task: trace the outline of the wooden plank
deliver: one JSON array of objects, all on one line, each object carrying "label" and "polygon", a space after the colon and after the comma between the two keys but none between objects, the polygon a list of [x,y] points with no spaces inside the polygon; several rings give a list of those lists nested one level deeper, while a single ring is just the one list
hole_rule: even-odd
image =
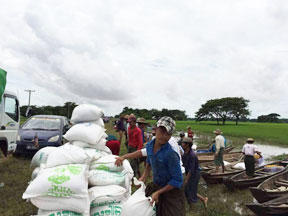
[{"label": "wooden plank", "polygon": [[278,181],[273,182],[277,185],[281,186],[285,186],[288,187],[288,183],[285,183]]}]

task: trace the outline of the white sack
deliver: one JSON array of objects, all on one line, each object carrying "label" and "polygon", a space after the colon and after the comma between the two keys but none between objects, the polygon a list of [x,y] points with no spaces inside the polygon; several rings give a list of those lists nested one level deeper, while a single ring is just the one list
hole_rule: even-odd
[{"label": "white sack", "polygon": [[98,125],[102,127],[105,127],[105,124],[102,118],[99,119],[95,121],[92,121],[90,122]]},{"label": "white sack", "polygon": [[65,144],[49,154],[45,167],[48,168],[62,165],[71,164],[83,164],[92,160],[90,158],[85,152],[82,148],[75,146],[67,144]]},{"label": "white sack", "polygon": [[238,169],[245,170],[246,169],[245,164],[244,162],[239,162],[241,163],[237,163],[237,164],[233,166],[233,168]]},{"label": "white sack", "polygon": [[223,160],[224,166],[226,166],[232,163],[225,161],[224,161]]},{"label": "white sack", "polygon": [[112,155],[112,153],[110,149],[105,145],[106,146],[102,146],[98,148],[98,145],[91,145],[87,143],[80,141],[71,141],[70,144],[82,148],[83,150],[88,152],[89,153],[96,153],[94,152],[98,153],[96,154],[101,153],[101,155]]},{"label": "white sack", "polygon": [[39,167],[41,163],[45,164],[47,160],[49,154],[58,148],[56,147],[45,147],[43,148],[42,148],[36,152],[36,153],[33,157],[31,161],[30,167],[33,168],[35,167]]},{"label": "white sack", "polygon": [[90,214],[89,213],[85,214],[83,214],[79,213],[66,210],[61,210],[47,211],[39,209],[38,208],[38,212],[37,216],[90,216]]},{"label": "white sack", "polygon": [[147,198],[145,195],[145,189],[146,187],[143,182],[139,181],[135,178],[134,179],[134,184],[137,185],[141,185],[141,186],[138,190],[134,192],[130,198],[125,202],[123,203],[122,210],[122,215],[125,216],[136,216],[134,215],[141,216],[155,216],[156,214],[155,207],[151,206],[150,203],[150,198]]},{"label": "white sack", "polygon": [[125,183],[125,179],[126,175],[121,172],[113,172],[102,170],[93,170],[89,171],[89,185],[93,186],[112,185],[124,185]]},{"label": "white sack", "polygon": [[103,205],[105,205],[122,202],[126,200],[125,197],[126,189],[120,186],[116,185],[109,185],[105,186],[96,186],[89,188],[89,192],[91,204],[90,205],[91,207],[95,207]]},{"label": "white sack", "polygon": [[81,104],[74,108],[73,113],[72,111],[71,121],[74,123],[87,122],[92,121],[96,121],[100,119],[104,114],[103,110],[96,106],[97,105],[85,104]]},{"label": "white sack", "polygon": [[31,177],[32,180],[34,180],[37,176],[40,170],[40,167],[36,167],[33,171]]},{"label": "white sack", "polygon": [[[122,214],[121,213],[122,209],[122,205],[121,203],[117,203],[115,204],[111,204],[97,207],[91,208],[90,215],[93,216],[113,216],[111,215],[118,216],[122,216],[120,215],[126,216]],[[138,216],[137,214],[133,216]]]},{"label": "white sack", "polygon": [[118,156],[110,155],[106,155],[108,156],[103,156],[100,158],[96,160],[93,160],[90,164],[89,170],[98,169],[98,170],[115,171],[119,171],[117,172],[123,171],[124,167],[123,166],[119,166],[119,167],[115,165],[116,157]]},{"label": "white sack", "polygon": [[104,135],[105,137],[105,129],[102,127],[98,125],[87,122],[84,123],[78,124],[77,124],[71,127],[64,136],[68,141],[75,141],[73,140],[81,141],[85,143],[88,143],[92,145],[97,145],[102,138]]},{"label": "white sack", "polygon": [[99,142],[96,144],[92,144],[94,145],[81,141],[71,141],[70,143],[75,146],[77,146],[81,148],[92,148],[97,149],[101,151],[105,151],[106,149],[106,144],[107,140],[102,138],[101,138]]},{"label": "white sack", "polygon": [[35,179],[31,182],[24,193],[22,197],[24,199],[30,199],[31,202],[40,209],[47,210],[61,210],[63,209],[73,211],[80,213],[85,213],[89,212],[90,200],[88,194],[88,183],[87,179],[88,173],[88,168],[86,164],[73,164],[71,165],[64,165],[45,169],[41,165],[39,173]]}]

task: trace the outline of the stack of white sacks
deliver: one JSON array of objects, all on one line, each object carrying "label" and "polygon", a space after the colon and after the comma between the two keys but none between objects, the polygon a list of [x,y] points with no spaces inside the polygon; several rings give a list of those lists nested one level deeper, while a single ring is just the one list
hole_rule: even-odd
[{"label": "stack of white sacks", "polygon": [[128,161],[124,159],[123,166],[118,167],[114,165],[115,157],[106,145],[107,134],[105,132],[104,123],[102,119],[103,111],[94,105],[83,104],[76,107],[73,111],[71,120],[74,124],[64,136],[70,142],[60,147],[45,147],[38,151],[34,156],[31,162],[31,167],[35,168],[32,174],[32,180],[23,195],[23,199],[27,199],[38,208],[38,215],[53,216],[63,215],[67,216],[114,215],[121,215],[122,205],[131,195],[131,182],[133,175],[133,171]]}]

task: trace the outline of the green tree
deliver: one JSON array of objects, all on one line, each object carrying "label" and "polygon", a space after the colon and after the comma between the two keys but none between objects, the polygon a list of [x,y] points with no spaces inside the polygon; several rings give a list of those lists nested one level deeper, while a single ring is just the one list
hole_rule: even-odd
[{"label": "green tree", "polygon": [[212,120],[216,119],[218,126],[221,119],[222,121],[223,126],[228,119],[232,119],[236,120],[236,124],[238,124],[239,119],[246,117],[250,114],[249,110],[247,109],[248,103],[249,101],[241,97],[225,97],[227,98],[213,99],[209,100],[204,104],[202,104],[200,109],[195,113],[196,121],[200,121],[209,119]]}]

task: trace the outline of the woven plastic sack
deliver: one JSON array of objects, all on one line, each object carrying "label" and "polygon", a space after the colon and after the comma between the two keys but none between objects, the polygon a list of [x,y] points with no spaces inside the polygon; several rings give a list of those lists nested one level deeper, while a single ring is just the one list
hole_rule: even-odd
[{"label": "woven plastic sack", "polygon": [[97,105],[87,104],[81,104],[74,108],[73,113],[72,111],[71,121],[74,123],[86,122],[95,121],[99,120],[104,114],[103,110],[96,106]]}]

